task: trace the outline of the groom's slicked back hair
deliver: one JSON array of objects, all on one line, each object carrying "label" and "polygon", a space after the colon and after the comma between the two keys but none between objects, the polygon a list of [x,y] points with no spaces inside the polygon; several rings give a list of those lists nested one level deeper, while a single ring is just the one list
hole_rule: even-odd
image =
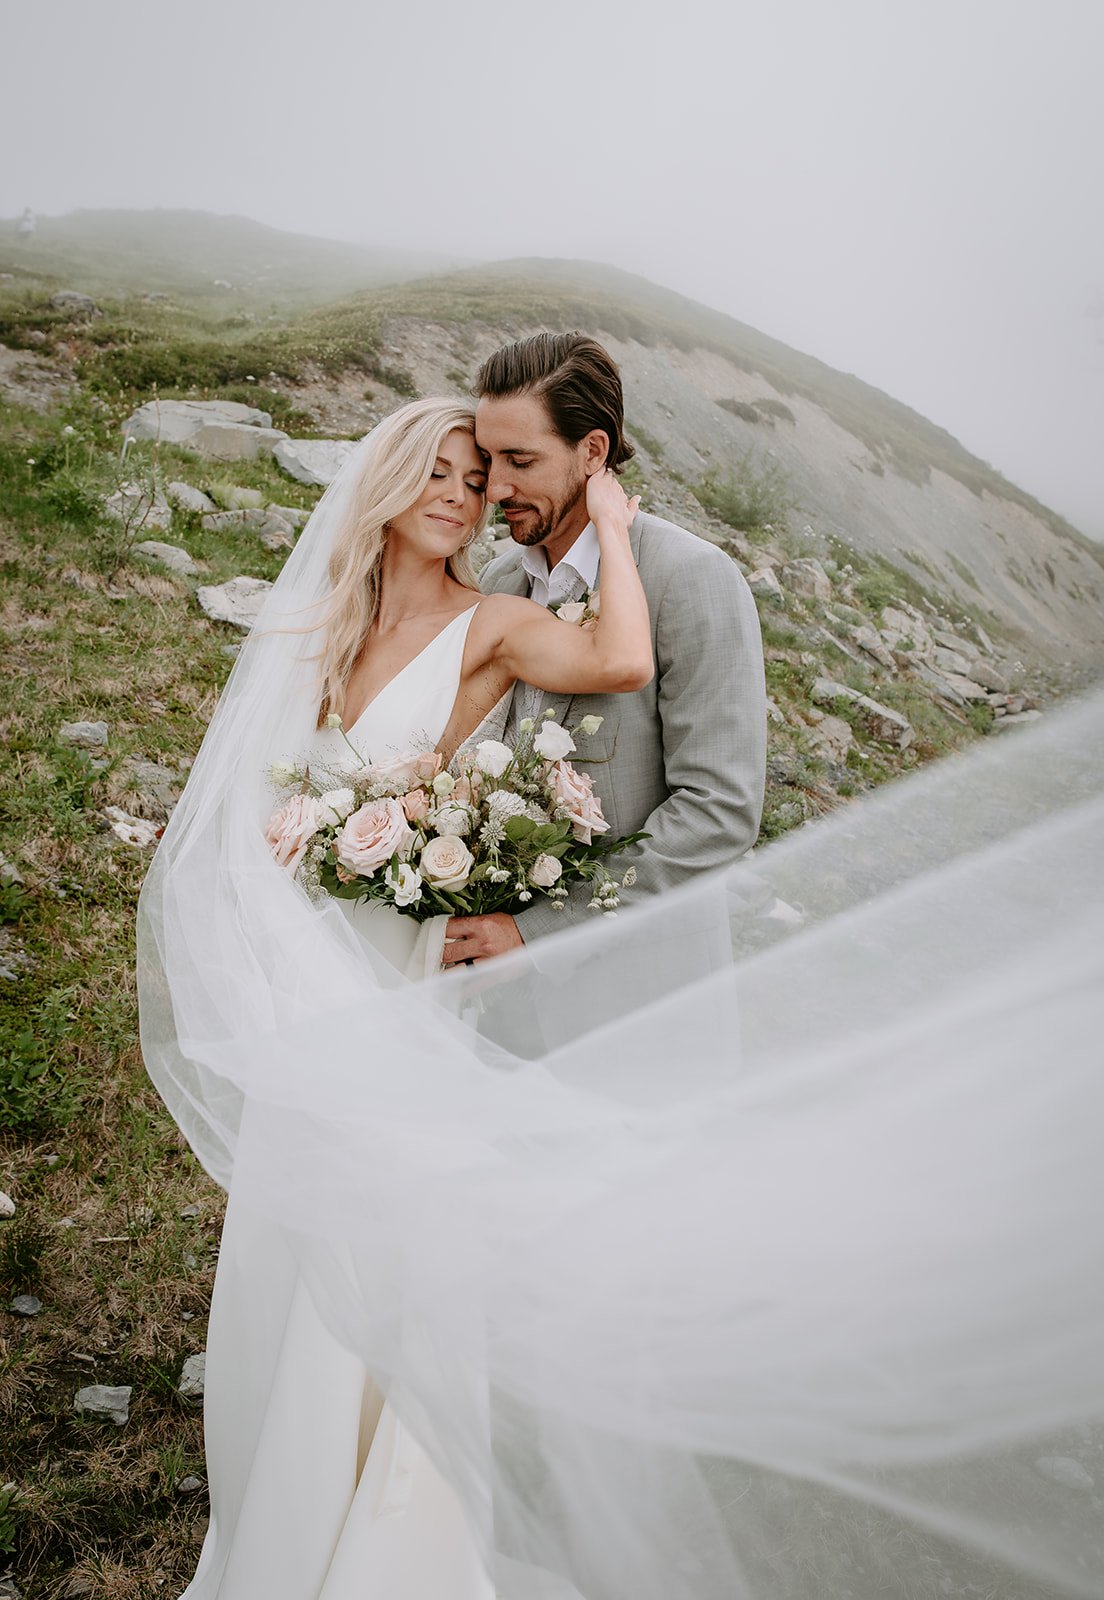
[{"label": "groom's slicked back hair", "polygon": [[540,333],[501,347],[482,363],[475,384],[477,396],[500,398],[529,392],[545,400],[554,428],[572,446],[594,430],[604,431],[611,442],[606,464],[617,473],[635,453],[633,445],[625,438],[622,382],[619,370],[610,355],[598,342],[579,332],[562,334]]}]

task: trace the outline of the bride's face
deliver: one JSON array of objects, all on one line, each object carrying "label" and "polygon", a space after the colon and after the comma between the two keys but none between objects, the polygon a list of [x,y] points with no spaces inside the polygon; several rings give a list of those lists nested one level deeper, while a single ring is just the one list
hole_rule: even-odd
[{"label": "bride's face", "polygon": [[409,510],[390,520],[391,537],[407,541],[420,553],[431,558],[446,558],[455,553],[468,538],[485,505],[486,473],[484,462],[471,434],[461,428],[448,433],[440,445],[432,474],[420,497]]}]

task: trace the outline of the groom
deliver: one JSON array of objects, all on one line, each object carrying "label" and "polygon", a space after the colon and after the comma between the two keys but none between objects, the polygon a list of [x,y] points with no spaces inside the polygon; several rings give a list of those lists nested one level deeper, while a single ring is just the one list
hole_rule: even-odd
[{"label": "groom", "polygon": [[[640,512],[629,535],[651,614],[656,675],[645,688],[630,694],[563,697],[516,686],[507,737],[510,741],[521,718],[552,706],[561,722],[574,726],[587,713],[602,717],[599,733],[580,740],[570,762],[591,776],[613,838],[642,830],[651,836],[616,857],[615,874],[633,866],[637,878],[625,906],[731,862],[751,847],[757,837],[764,789],[766,714],[761,638],[755,603],[736,564],[718,548],[672,524]],[[583,599],[600,587],[598,539],[586,511],[586,477],[606,464],[617,472],[635,452],[625,437],[620,372],[603,346],[581,334],[540,334],[501,347],[482,364],[477,380],[476,440],[488,459],[488,497],[500,505],[516,548],[491,562],[482,576],[483,591],[525,595],[554,608]],[[592,892],[586,883],[575,886],[561,911],[540,896],[522,912],[450,919],[446,936],[444,964],[489,958],[595,915],[586,908]],[[586,447],[596,434],[605,447],[595,452]]]}]

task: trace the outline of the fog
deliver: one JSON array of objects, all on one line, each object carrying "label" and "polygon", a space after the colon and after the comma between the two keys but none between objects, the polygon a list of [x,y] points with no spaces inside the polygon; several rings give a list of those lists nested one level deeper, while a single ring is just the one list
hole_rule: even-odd
[{"label": "fog", "polygon": [[1095,0],[930,0],[904,7],[895,0],[763,0],[758,4],[594,0],[367,3],[363,0],[192,0],[186,7],[153,0],[6,0],[0,215],[91,207],[187,207],[246,215],[287,229],[468,259],[536,255],[592,258],[630,269],[720,309],[887,390],[953,432],[968,447],[1092,534],[1104,537],[1104,99],[1104,8]]}]

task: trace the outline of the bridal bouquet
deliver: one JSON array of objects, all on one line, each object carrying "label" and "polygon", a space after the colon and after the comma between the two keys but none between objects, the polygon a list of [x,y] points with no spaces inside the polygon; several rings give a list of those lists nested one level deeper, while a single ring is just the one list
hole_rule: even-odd
[{"label": "bridal bouquet", "polygon": [[591,781],[565,759],[576,749],[575,736],[593,736],[603,719],[587,715],[571,733],[547,713],[539,723],[524,719],[514,747],[490,738],[460,751],[447,770],[437,752],[414,752],[379,762],[368,762],[353,746],[340,771],[318,771],[287,761],[276,762],[270,774],[278,790],[295,790],[269,820],[265,835],[276,861],[298,877],[308,892],[325,892],[340,899],[381,901],[422,921],[437,914],[466,915],[518,911],[539,894],[561,909],[573,882],[591,883],[590,908],[611,915],[619,905],[619,891],[636,881],[632,867],[618,881],[604,868],[604,859],[647,836],[640,833],[612,841]]}]

